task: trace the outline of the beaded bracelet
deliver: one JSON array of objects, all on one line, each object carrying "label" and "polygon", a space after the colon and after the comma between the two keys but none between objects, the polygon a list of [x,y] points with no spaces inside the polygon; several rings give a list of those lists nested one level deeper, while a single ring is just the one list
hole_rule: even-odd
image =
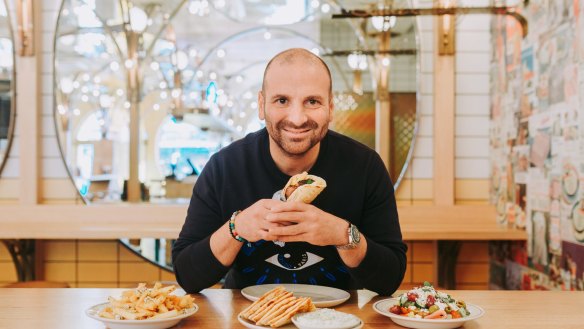
[{"label": "beaded bracelet", "polygon": [[238,235],[238,234],[235,229],[235,219],[238,214],[241,213],[241,209],[233,213],[229,221],[228,228],[229,226],[229,231],[232,237],[236,240],[243,243],[246,243],[248,247],[251,247],[251,243],[245,239]]}]

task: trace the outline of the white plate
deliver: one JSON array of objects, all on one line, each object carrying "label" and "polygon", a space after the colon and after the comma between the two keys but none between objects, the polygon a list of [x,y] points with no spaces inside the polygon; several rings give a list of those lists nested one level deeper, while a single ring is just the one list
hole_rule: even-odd
[{"label": "white plate", "polygon": [[378,313],[391,318],[393,322],[404,327],[420,329],[443,329],[458,328],[468,321],[477,319],[483,316],[485,313],[483,309],[475,305],[467,303],[467,308],[470,313],[470,316],[457,319],[418,319],[400,315],[389,312],[389,308],[398,303],[398,298],[391,298],[378,301],[373,305],[373,309]]},{"label": "white plate", "polygon": [[141,320],[114,320],[101,317],[97,314],[110,303],[103,303],[91,307],[85,311],[86,315],[93,319],[103,322],[107,328],[114,329],[163,329],[171,327],[177,324],[181,320],[192,315],[198,311],[198,307],[195,303],[192,308],[186,310],[186,313],[173,317],[165,319]]},{"label": "white plate", "polygon": [[[273,329],[269,326],[263,326],[257,325],[254,323],[250,321],[245,319],[239,315],[238,316],[238,321],[243,325],[248,328],[253,329]],[[279,329],[299,329],[292,323],[290,323],[283,326],[279,327]],[[350,329],[361,329],[363,326],[363,322],[360,323],[362,324]]]},{"label": "white plate", "polygon": [[243,296],[252,301],[256,301],[266,292],[278,286],[283,286],[288,291],[292,292],[295,297],[311,297],[313,304],[317,307],[332,307],[341,304],[350,298],[350,293],[340,289],[322,286],[301,284],[285,284],[271,284],[259,285],[247,287],[241,290]]}]

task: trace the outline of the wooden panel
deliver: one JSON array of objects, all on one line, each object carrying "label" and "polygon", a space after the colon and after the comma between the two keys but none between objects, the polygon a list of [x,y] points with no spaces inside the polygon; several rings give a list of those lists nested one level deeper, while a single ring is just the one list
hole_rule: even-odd
[{"label": "wooden panel", "polygon": [[490,181],[487,179],[457,179],[455,182],[455,196],[457,203],[461,200],[489,200],[489,193]]},{"label": "wooden panel", "polygon": [[488,242],[463,242],[460,251],[458,259],[458,263],[475,262],[483,262],[485,263],[489,261],[489,257]]},{"label": "wooden panel", "polygon": [[413,262],[434,262],[436,259],[436,255],[435,244],[430,241],[426,242],[413,242]]},{"label": "wooden panel", "polygon": [[477,264],[457,264],[456,269],[456,279],[457,283],[484,283],[489,281],[489,263],[479,263]]},{"label": "wooden panel", "polygon": [[433,282],[435,281],[434,276],[434,268],[433,264],[414,263],[412,266],[412,282],[415,283],[422,283],[425,281]]},{"label": "wooden panel", "polygon": [[91,283],[85,282],[81,282],[77,284],[78,289],[79,288],[116,288],[118,287],[118,283],[114,281],[112,282],[89,282]]},{"label": "wooden panel", "polygon": [[126,247],[120,243],[119,250],[119,260],[123,262],[137,262],[144,261],[144,259],[137,255]]},{"label": "wooden panel", "polygon": [[[433,75],[434,83],[434,172],[433,179],[435,188],[434,193],[434,200],[436,205],[454,205],[454,133],[455,111],[455,56],[442,56],[438,54],[438,47],[434,48],[434,73]],[[441,20],[437,17],[434,21],[438,31]],[[439,42],[439,37],[435,34],[435,42]]]},{"label": "wooden panel", "polygon": [[413,242],[409,241],[405,241],[406,244],[408,249],[407,250],[406,256],[408,261],[410,262],[411,261],[413,257],[412,248]]},{"label": "wooden panel", "polygon": [[40,204],[47,205],[80,205],[84,204],[83,201],[78,198],[76,199],[43,199]]},{"label": "wooden panel", "polygon": [[118,245],[117,241],[113,241],[109,240],[105,241],[78,241],[78,255],[80,261],[118,261]]},{"label": "wooden panel", "polygon": [[[22,205],[33,205],[37,203],[39,199],[39,190],[38,186],[39,176],[39,141],[38,141],[40,121],[39,117],[40,99],[39,95],[40,79],[41,75],[36,64],[40,60],[35,57],[28,57],[16,56],[16,70],[18,74],[19,81],[24,81],[27,83],[16,83],[16,100],[17,112],[20,118],[26,118],[26,120],[16,120],[20,132],[27,132],[19,134],[19,148],[21,151],[19,157],[20,182],[19,199]],[[41,22],[40,8],[34,5],[35,17],[35,22]],[[39,29],[35,29],[35,35],[40,36]],[[38,46],[38,37],[36,46]]]},{"label": "wooden panel", "polygon": [[118,268],[119,264],[116,262],[78,262],[78,282],[118,282]]},{"label": "wooden panel", "polygon": [[[60,206],[56,205],[20,206],[3,206],[3,210],[13,215],[8,218],[0,218],[1,225],[0,238],[89,239],[115,239],[120,237],[139,238],[143,237],[176,238],[183,224],[187,205],[161,205],[139,204],[141,205]],[[404,240],[526,240],[526,232],[498,225],[494,206],[417,206],[399,207],[400,222]],[[470,221],[474,225],[468,225]]]},{"label": "wooden panel", "polygon": [[163,281],[176,281],[175,273],[162,269],[160,271],[160,280]]},{"label": "wooden panel", "polygon": [[76,261],[76,252],[77,242],[73,241],[45,241],[44,244],[44,253],[43,251],[45,261]]},{"label": "wooden panel", "polygon": [[145,262],[140,263],[120,263],[120,282],[151,282],[160,280],[160,269],[152,264]]},{"label": "wooden panel", "polygon": [[472,290],[476,291],[481,290],[490,290],[488,281],[483,283],[456,283],[455,289],[458,291],[465,290],[472,291]]},{"label": "wooden panel", "polygon": [[8,250],[4,244],[2,243],[0,243],[0,261],[12,261],[12,259]]},{"label": "wooden panel", "polygon": [[10,261],[0,261],[0,282],[12,282],[17,281],[16,268],[15,270],[14,264]]},{"label": "wooden panel", "polygon": [[494,207],[490,205],[486,206],[460,206],[422,206],[400,207],[399,210],[402,233],[405,240],[525,240],[527,237],[526,231],[512,229],[499,225],[494,219],[496,215]]},{"label": "wooden panel", "polygon": [[408,284],[413,282],[412,277],[412,264],[410,263],[408,263],[406,269],[406,271],[404,275],[404,280],[403,278],[402,284]]},{"label": "wooden panel", "polygon": [[44,267],[44,279],[48,281],[73,282],[77,281],[77,276],[76,263],[72,262],[45,262]]},{"label": "wooden panel", "polygon": [[396,192],[396,199],[399,200],[424,199],[428,200],[433,198],[433,181],[430,179],[418,179],[412,180],[408,179],[404,179],[400,184]]},{"label": "wooden panel", "polygon": [[490,201],[488,200],[457,200],[456,203],[456,205],[467,206],[486,206],[490,205]]}]

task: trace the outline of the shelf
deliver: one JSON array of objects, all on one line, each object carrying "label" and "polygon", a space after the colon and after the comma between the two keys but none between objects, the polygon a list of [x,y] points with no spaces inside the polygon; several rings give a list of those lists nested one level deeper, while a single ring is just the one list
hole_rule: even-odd
[{"label": "shelf", "polygon": [[[0,219],[0,239],[15,238],[50,239],[100,239],[133,238],[177,238],[185,219],[188,205],[124,204],[126,205],[38,205],[34,206],[2,205],[3,215]],[[400,220],[404,240],[527,240],[527,235],[525,231],[514,229],[499,225],[496,221],[495,210],[493,206],[408,206],[399,208]]]}]

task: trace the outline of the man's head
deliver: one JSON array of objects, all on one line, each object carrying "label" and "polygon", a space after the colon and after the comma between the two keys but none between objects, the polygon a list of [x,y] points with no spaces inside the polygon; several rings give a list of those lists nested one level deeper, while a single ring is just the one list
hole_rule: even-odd
[{"label": "man's head", "polygon": [[259,117],[266,122],[266,127],[271,138],[282,152],[288,156],[300,157],[304,155],[320,142],[328,130],[328,125],[332,119],[333,104],[332,97],[332,83],[330,71],[325,63],[319,57],[304,49],[294,48],[282,52],[275,56],[268,64],[264,73],[262,88],[258,95]]}]

